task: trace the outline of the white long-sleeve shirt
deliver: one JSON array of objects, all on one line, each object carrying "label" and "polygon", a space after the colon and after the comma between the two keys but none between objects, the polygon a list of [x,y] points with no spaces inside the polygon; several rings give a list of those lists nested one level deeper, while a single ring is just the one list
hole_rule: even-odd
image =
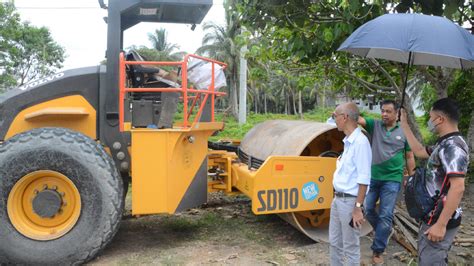
[{"label": "white long-sleeve shirt", "polygon": [[356,196],[358,195],[359,184],[368,185],[370,184],[371,174],[372,153],[370,144],[366,136],[362,133],[360,128],[356,128],[351,134],[343,139],[344,145],[344,152],[337,160],[336,169],[333,180],[334,191],[347,193]]}]

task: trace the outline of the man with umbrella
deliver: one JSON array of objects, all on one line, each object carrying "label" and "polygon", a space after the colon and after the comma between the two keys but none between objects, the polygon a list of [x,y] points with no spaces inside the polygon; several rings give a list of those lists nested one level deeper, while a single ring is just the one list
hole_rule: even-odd
[{"label": "man with umbrella", "polygon": [[461,215],[462,211],[459,206],[464,192],[464,180],[467,172],[469,161],[469,153],[467,144],[459,132],[458,123],[460,117],[458,105],[452,100],[448,98],[444,98],[435,102],[430,112],[430,118],[428,122],[428,128],[440,137],[433,147],[425,147],[416,139],[407,122],[406,112],[402,111],[401,120],[401,126],[416,157],[429,160],[426,167],[426,188],[431,197],[435,197],[439,199],[428,217],[423,220],[418,235],[418,265],[448,265],[448,252],[461,222]]}]

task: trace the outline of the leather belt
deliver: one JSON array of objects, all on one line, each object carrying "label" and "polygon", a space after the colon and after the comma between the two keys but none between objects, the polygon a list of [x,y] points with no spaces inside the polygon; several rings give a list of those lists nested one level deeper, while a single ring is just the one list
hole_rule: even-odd
[{"label": "leather belt", "polygon": [[334,195],[337,197],[343,197],[341,198],[350,197],[357,197],[357,196],[350,194],[342,192],[334,191]]}]

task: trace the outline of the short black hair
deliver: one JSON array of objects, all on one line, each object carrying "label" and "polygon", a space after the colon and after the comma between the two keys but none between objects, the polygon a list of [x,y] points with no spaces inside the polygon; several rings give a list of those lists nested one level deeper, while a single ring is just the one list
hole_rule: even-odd
[{"label": "short black hair", "polygon": [[395,110],[398,110],[399,109],[399,105],[396,101],[389,99],[381,101],[380,106],[381,108],[384,105],[392,104],[393,105]]},{"label": "short black hair", "polygon": [[450,98],[442,98],[433,103],[432,110],[441,112],[447,116],[451,121],[455,122],[459,122],[460,116],[460,110],[459,106],[457,102]]}]

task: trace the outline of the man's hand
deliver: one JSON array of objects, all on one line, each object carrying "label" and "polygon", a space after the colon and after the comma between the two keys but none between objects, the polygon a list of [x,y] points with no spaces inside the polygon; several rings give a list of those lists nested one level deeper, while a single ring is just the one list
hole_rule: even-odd
[{"label": "man's hand", "polygon": [[400,122],[403,124],[408,124],[407,114],[404,108],[400,108],[400,114],[401,112],[400,118]]},{"label": "man's hand", "polygon": [[365,221],[364,216],[362,210],[362,208],[354,207],[352,214],[353,224],[354,224],[354,228],[356,228],[360,229],[362,225],[363,222]]},{"label": "man's hand", "polygon": [[408,181],[409,176],[405,176],[404,174],[402,181],[403,190],[404,189],[405,189],[406,186]]},{"label": "man's hand", "polygon": [[446,226],[444,226],[437,222],[426,231],[424,233],[430,241],[434,242],[438,242],[443,240],[446,233]]},{"label": "man's hand", "polygon": [[367,124],[367,123],[364,117],[360,116],[359,116],[358,120],[358,124],[365,128],[366,128]]},{"label": "man's hand", "polygon": [[464,177],[450,177],[449,181],[450,183],[450,187],[447,194],[443,205],[443,209],[436,223],[428,229],[425,233],[428,239],[434,242],[438,242],[444,239],[446,232],[446,226],[455,211],[458,207],[461,201],[465,188],[465,181]]}]

